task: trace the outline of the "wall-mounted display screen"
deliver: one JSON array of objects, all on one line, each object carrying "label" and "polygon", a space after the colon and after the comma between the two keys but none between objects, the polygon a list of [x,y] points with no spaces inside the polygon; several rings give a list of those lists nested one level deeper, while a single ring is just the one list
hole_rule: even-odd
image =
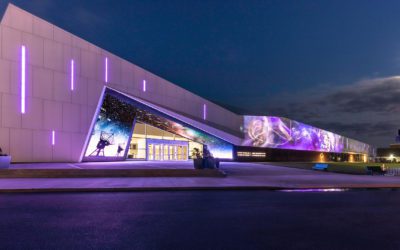
[{"label": "wall-mounted display screen", "polygon": [[270,116],[244,116],[244,128],[245,138],[242,145],[245,146],[265,147],[286,149],[301,150],[342,153],[345,152],[362,153],[369,154],[372,149],[371,149],[370,145],[324,130],[305,124],[285,118]]}]

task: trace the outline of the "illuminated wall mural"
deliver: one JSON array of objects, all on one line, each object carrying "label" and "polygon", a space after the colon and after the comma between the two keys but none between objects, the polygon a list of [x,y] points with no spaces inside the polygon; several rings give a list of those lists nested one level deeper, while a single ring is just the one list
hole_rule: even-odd
[{"label": "illuminated wall mural", "polygon": [[92,131],[85,155],[86,158],[95,157],[117,157],[124,158],[128,143],[132,132],[134,119],[136,114],[134,108],[126,101],[116,98],[107,91],[106,91],[94,126]]},{"label": "illuminated wall mural", "polygon": [[[96,157],[100,156],[113,157],[125,157],[125,152],[131,135],[133,131],[133,120],[151,125],[155,127],[207,146],[213,156],[223,159],[232,159],[233,155],[233,145],[225,141],[207,133],[182,122],[159,111],[132,99],[108,88],[105,91],[102,105],[89,142],[85,155],[85,157]],[[104,155],[102,151],[98,152],[99,143],[109,144],[104,149]],[[114,138],[109,142],[102,142],[102,136],[105,141],[107,137]],[[118,146],[124,149],[122,153],[118,154]]]},{"label": "illuminated wall mural", "polygon": [[245,138],[242,145],[245,146],[263,147],[300,150],[342,153],[347,152],[370,154],[371,149],[369,145],[361,142],[338,135],[331,132],[298,122],[290,119],[272,116],[244,116],[244,126]]}]

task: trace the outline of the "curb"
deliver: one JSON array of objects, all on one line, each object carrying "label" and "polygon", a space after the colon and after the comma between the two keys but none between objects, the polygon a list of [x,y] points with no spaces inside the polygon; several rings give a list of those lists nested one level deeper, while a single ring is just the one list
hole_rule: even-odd
[{"label": "curb", "polygon": [[144,177],[148,178],[157,177],[176,177],[174,178],[187,177],[198,178],[200,177],[223,178],[227,176],[225,172],[219,169],[206,169],[202,170],[188,169],[0,169],[0,179],[15,178],[117,178]]},{"label": "curb", "polygon": [[306,192],[316,192],[339,191],[345,191],[354,190],[358,191],[373,190],[395,190],[400,189],[400,185],[396,186],[387,186],[383,185],[371,186],[353,186],[350,185],[346,186],[324,187],[318,186],[289,187],[269,186],[236,186],[214,187],[116,187],[94,188],[30,188],[0,189],[0,193],[49,193],[56,192],[60,193],[75,192],[142,192],[165,191],[255,191],[259,190],[260,191],[264,190],[269,191]]}]

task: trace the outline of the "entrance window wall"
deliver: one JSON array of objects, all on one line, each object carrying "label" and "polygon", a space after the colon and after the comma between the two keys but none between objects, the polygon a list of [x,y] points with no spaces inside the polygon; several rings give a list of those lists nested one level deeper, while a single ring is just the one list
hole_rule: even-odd
[{"label": "entrance window wall", "polygon": [[157,160],[155,161],[162,160],[181,161],[188,160],[188,142],[180,142],[180,143],[172,141],[164,140],[152,139],[148,139],[147,146],[148,160]]},{"label": "entrance window wall", "polygon": [[137,122],[135,125],[130,145],[130,149],[128,153],[128,158],[135,159],[146,159],[146,154],[148,160],[187,160],[191,156],[191,152],[194,147],[199,148],[202,152],[202,144],[194,142],[182,137],[143,123]]}]

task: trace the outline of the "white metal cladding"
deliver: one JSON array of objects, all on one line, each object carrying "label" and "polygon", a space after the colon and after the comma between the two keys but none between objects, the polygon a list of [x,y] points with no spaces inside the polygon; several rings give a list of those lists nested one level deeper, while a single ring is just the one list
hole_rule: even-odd
[{"label": "white metal cladding", "polygon": [[[196,127],[203,126],[205,130],[228,141],[236,141],[235,136],[230,136],[226,131],[240,132],[242,117],[202,98],[92,44],[9,3],[0,25],[0,147],[12,156],[13,162],[49,162],[53,161],[66,162],[78,162],[104,86],[109,87],[146,102],[173,110],[183,115],[174,114],[182,120],[187,113],[192,119],[185,119]],[[26,48],[24,103],[21,100],[21,46]],[[202,123],[217,124],[221,131]],[[25,104],[25,113],[21,114],[21,103]],[[204,104],[207,108],[207,116],[204,122]],[[53,131],[56,138],[52,146]]]}]

